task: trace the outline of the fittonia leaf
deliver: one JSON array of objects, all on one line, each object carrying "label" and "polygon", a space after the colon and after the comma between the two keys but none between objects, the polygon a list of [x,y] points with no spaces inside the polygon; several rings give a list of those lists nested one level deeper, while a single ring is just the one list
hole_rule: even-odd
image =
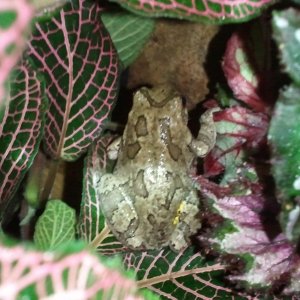
[{"label": "fittonia leaf", "polygon": [[1,219],[6,213],[6,209],[9,203],[19,186],[20,182],[31,165],[37,153],[43,131],[43,122],[45,111],[44,86],[41,84],[41,80],[28,64],[24,63],[13,71],[10,77],[9,88],[10,99],[5,108],[3,119],[0,125],[0,143],[1,147],[0,160],[0,203]]},{"label": "fittonia leaf", "polygon": [[221,24],[233,22],[239,22],[248,20],[259,14],[262,9],[275,2],[274,0],[247,0],[249,1],[242,0],[233,0],[229,1],[219,0],[199,0],[195,1],[177,0],[111,0],[111,1],[120,3],[124,7],[138,14],[147,16],[164,17],[169,17],[211,23],[219,23]]},{"label": "fittonia leaf", "polygon": [[0,267],[1,271],[0,284],[0,299],[29,299],[33,300],[42,299],[67,299],[78,300],[101,299],[123,299],[142,300],[143,298],[137,294],[137,286],[133,279],[129,278],[122,269],[120,265],[120,260],[110,258],[109,261],[101,260],[84,249],[81,243],[74,242],[54,252],[40,252],[33,250],[27,249],[19,245],[11,246],[7,246],[2,243],[0,245]]},{"label": "fittonia leaf", "polygon": [[168,249],[159,251],[135,252],[124,255],[124,264],[130,269],[135,271],[138,285],[141,288],[146,288],[154,292],[160,296],[160,299],[180,299],[184,300],[211,299],[224,299],[245,300],[251,298],[234,293],[232,289],[225,287],[217,278],[224,270],[225,266],[219,263],[206,262],[203,257],[198,253],[194,253],[193,248],[191,247],[177,254]]},{"label": "fittonia leaf", "polygon": [[36,23],[29,46],[30,56],[39,70],[44,75],[46,82],[46,90],[50,104],[45,126],[45,150],[53,159],[62,158],[69,161],[77,159],[101,133],[105,123],[109,116],[114,104],[117,94],[119,71],[118,59],[110,37],[102,23],[100,15],[101,9],[97,3],[93,1],[75,0],[66,4],[63,9],[55,13],[50,20],[41,20]]},{"label": "fittonia leaf", "polygon": [[40,12],[45,13],[50,12],[54,10],[59,7],[63,6],[67,1],[71,1],[69,0],[31,0],[31,2],[34,7],[36,12],[38,13]]},{"label": "fittonia leaf", "polygon": [[99,205],[99,192],[97,186],[102,173],[112,169],[112,161],[108,160],[105,150],[107,146],[111,143],[114,137],[106,135],[93,144],[89,150],[85,162],[83,182],[83,194],[80,213],[78,230],[81,238],[87,242],[100,253],[105,254],[112,254],[125,250],[122,246],[110,232],[107,226]]},{"label": "fittonia leaf", "polygon": [[34,240],[35,244],[38,249],[46,251],[55,249],[61,245],[66,243],[75,239],[75,210],[73,209],[63,202],[59,200],[52,200],[48,202],[46,208],[43,214],[39,218],[35,227]]},{"label": "fittonia leaf", "polygon": [[1,0],[0,5],[0,78],[0,110],[2,110],[2,102],[6,100],[10,97],[5,91],[5,83],[13,67],[17,64],[25,44],[25,35],[26,33],[33,14],[33,9],[27,0]]}]

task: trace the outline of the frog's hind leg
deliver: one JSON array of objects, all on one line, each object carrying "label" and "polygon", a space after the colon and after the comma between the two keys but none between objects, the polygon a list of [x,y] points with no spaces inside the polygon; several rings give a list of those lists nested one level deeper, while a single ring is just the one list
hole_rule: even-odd
[{"label": "frog's hind leg", "polygon": [[132,247],[128,242],[135,233],[138,226],[138,217],[134,206],[128,192],[128,188],[126,182],[122,182],[122,185],[120,182],[113,174],[106,174],[102,176],[99,186],[99,201],[101,209],[105,217],[107,223],[114,234],[119,241],[123,244],[127,246]]},{"label": "frog's hind leg", "polygon": [[171,236],[170,243],[169,245],[171,249],[177,252],[187,247],[190,242],[190,236],[196,233],[199,228],[200,230],[201,224],[198,216],[199,212],[199,208],[197,204],[185,201],[184,200],[181,204],[177,214],[173,222],[175,228]]}]

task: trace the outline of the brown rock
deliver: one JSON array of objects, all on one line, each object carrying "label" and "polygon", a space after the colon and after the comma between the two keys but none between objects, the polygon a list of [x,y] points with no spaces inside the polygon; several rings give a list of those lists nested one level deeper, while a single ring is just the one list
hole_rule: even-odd
[{"label": "brown rock", "polygon": [[208,79],[203,66],[207,55],[208,44],[218,31],[217,26],[174,20],[166,20],[162,19],[157,21],[156,27],[151,38],[146,45],[142,53],[129,70],[128,88],[135,89],[143,85],[155,86],[159,84],[166,84],[170,85],[174,88],[185,98],[188,109],[192,109],[196,104],[203,100],[208,91],[207,86]]}]

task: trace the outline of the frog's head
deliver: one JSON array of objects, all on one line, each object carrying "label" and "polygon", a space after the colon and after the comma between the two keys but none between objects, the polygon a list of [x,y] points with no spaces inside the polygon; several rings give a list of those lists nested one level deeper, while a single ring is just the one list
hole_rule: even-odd
[{"label": "frog's head", "polygon": [[188,116],[187,115],[187,111],[182,102],[182,99],[179,93],[168,85],[159,85],[159,86],[152,88],[143,87],[135,93],[134,100],[135,111],[138,111],[137,107],[141,107],[140,111],[145,111],[149,108],[156,111],[156,112],[160,112],[164,113],[174,119],[174,121],[178,118],[183,120],[183,124],[187,123]]}]

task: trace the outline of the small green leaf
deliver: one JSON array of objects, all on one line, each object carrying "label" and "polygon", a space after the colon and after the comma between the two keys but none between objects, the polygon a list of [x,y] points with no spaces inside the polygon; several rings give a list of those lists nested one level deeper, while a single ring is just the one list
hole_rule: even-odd
[{"label": "small green leaf", "polygon": [[102,15],[102,19],[105,26],[109,32],[118,53],[120,59],[125,67],[129,66],[137,57],[150,36],[154,28],[155,22],[153,19],[141,17],[130,13],[124,12],[104,12]]},{"label": "small green leaf", "polygon": [[39,219],[36,226],[34,236],[34,241],[36,245],[39,249],[44,250],[54,249],[68,241],[75,239],[75,211],[63,202],[59,200],[52,200],[47,203],[46,209]]}]

